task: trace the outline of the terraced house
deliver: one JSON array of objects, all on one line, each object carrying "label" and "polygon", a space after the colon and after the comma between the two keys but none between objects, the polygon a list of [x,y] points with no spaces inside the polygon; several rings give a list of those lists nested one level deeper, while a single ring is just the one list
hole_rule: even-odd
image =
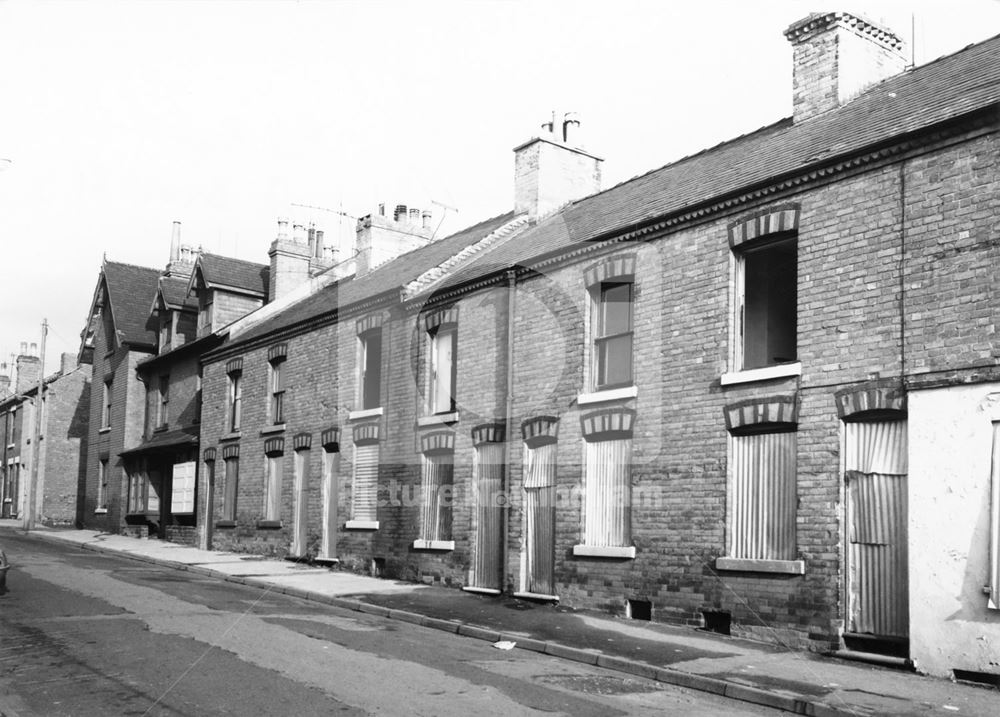
[{"label": "terraced house", "polygon": [[[823,13],[794,24],[785,33],[793,48],[793,116],[601,192],[599,157],[574,145],[570,118],[515,148],[514,209],[442,240],[424,231],[421,212],[380,210],[360,221],[355,261],[293,297],[233,324],[226,342],[204,355],[199,496],[204,514],[201,545],[329,561],[382,574],[691,624],[811,649],[892,655],[933,674],[994,672],[1000,634],[1000,353],[996,337],[1000,223],[1000,38],[992,39],[920,67],[907,68],[898,36],[849,13]],[[303,251],[289,253],[288,277],[304,276]]]}]

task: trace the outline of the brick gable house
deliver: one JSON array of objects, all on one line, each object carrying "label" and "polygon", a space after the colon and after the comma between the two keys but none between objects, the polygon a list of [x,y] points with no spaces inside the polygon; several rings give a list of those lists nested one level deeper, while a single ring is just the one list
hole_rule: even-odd
[{"label": "brick gable house", "polygon": [[[363,262],[303,299],[231,333],[228,342],[203,356],[202,477],[198,492],[209,497],[201,545],[329,561],[382,574],[699,626],[813,650],[895,657],[936,675],[958,670],[992,673],[1000,632],[1000,354],[996,340],[1000,145],[1000,38],[906,71],[899,38],[852,14],[826,13],[808,17],[785,31],[794,51],[794,116],[601,192],[599,158],[573,145],[571,120],[515,149],[515,211],[372,267]],[[365,232],[382,221],[377,213],[359,224],[359,248]]]}]

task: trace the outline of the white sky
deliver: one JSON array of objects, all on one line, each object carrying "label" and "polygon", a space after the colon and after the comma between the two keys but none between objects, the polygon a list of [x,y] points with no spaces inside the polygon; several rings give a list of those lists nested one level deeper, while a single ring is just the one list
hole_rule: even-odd
[{"label": "white sky", "polygon": [[172,220],[183,222],[183,240],[211,251],[265,263],[278,216],[315,222],[331,236],[354,225],[335,214],[291,206],[314,205],[363,216],[379,201],[424,207],[435,201],[458,208],[441,229],[450,232],[512,208],[513,146],[534,135],[553,109],[577,111],[587,148],[604,158],[605,188],[791,114],[791,51],[782,30],[815,9],[849,9],[889,25],[909,41],[915,11],[918,65],[1000,32],[1000,1],[974,0],[933,3],[876,2],[818,6],[813,2],[433,2],[0,2],[0,157],[12,160],[0,177],[0,361],[10,361],[21,341],[39,342],[42,317],[50,321],[46,373],[57,370],[60,351],[76,351],[103,255],[113,260],[163,268],[168,258]]}]

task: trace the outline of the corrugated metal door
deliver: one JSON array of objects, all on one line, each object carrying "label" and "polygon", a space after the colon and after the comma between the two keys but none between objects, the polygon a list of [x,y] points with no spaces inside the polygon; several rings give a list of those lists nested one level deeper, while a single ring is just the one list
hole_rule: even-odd
[{"label": "corrugated metal door", "polygon": [[473,479],[475,487],[476,512],[475,552],[473,565],[472,586],[481,588],[501,589],[502,561],[502,509],[499,502],[502,488],[503,472],[503,443],[485,443],[475,448],[473,460]]},{"label": "corrugated metal door", "polygon": [[908,636],[907,533],[907,434],[906,421],[895,421],[846,423],[845,463],[848,492],[849,549],[848,553],[849,607],[849,631],[887,637],[904,637]]},{"label": "corrugated metal door", "polygon": [[526,579],[524,591],[542,595],[555,595],[554,574],[555,525],[556,459],[557,444],[553,443],[532,448],[525,447],[524,457],[525,475],[524,485],[525,491],[525,541]]},{"label": "corrugated metal door", "polygon": [[301,451],[296,451],[294,458],[294,499],[293,530],[292,543],[290,547],[290,555],[300,557],[305,555],[306,549],[307,510],[308,460],[308,453]]},{"label": "corrugated metal door", "polygon": [[337,553],[337,543],[336,539],[338,487],[339,452],[324,451],[323,458],[322,505],[323,509],[321,545],[319,558],[330,559],[336,558]]}]

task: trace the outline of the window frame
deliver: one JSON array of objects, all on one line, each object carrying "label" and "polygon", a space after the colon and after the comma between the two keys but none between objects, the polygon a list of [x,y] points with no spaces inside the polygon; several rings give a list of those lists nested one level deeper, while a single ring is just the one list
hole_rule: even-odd
[{"label": "window frame", "polygon": [[227,393],[228,394],[226,423],[229,432],[235,433],[241,431],[242,419],[242,408],[243,376],[242,368],[228,372],[227,376],[228,380]]},{"label": "window frame", "polygon": [[269,421],[272,426],[285,425],[285,406],[287,357],[282,355],[269,359],[268,382],[268,413]]},{"label": "window frame", "polygon": [[[798,362],[798,237],[795,232],[787,231],[762,238],[734,248],[732,252],[734,264],[734,323],[733,364],[737,371],[757,371],[792,365]],[[770,296],[752,302],[762,307],[751,321],[748,317],[748,276],[747,259],[759,259],[766,254],[776,254],[779,250],[791,248],[794,264],[790,275],[783,278],[792,280],[788,300],[792,306],[785,306],[785,318],[771,316],[779,302]],[[747,358],[752,352],[748,350],[749,339],[756,337],[755,345],[762,344],[762,351],[769,353],[768,329],[775,320],[780,321],[785,333],[789,334],[794,356],[766,358],[761,360]],[[762,314],[766,318],[763,322],[756,316]],[[761,285],[778,283],[760,281]],[[763,339],[759,336],[763,331]]]},{"label": "window frame", "polygon": [[228,521],[236,521],[237,510],[239,477],[239,456],[223,457],[224,468],[223,479],[224,479],[222,501],[221,519]]},{"label": "window frame", "polygon": [[169,423],[170,378],[170,374],[163,374],[158,377],[157,384],[158,388],[157,395],[158,399],[156,415],[156,429],[162,429],[167,427]]},{"label": "window frame", "polygon": [[[595,392],[634,386],[634,323],[635,293],[634,278],[630,276],[608,277],[593,286],[591,292],[592,297],[591,376],[591,387]],[[628,356],[627,375],[620,380],[614,381],[607,380],[607,373],[610,362],[607,349],[612,343],[627,338]],[[624,304],[627,308],[626,327],[617,327],[625,330],[609,331],[607,327],[609,308],[613,304]],[[627,302],[605,300],[609,292],[617,290],[627,286]]]},{"label": "window frame", "polygon": [[[366,330],[358,335],[358,401],[362,410],[372,410],[382,407],[382,381],[383,337],[381,325]],[[377,343],[377,352],[372,352],[373,343]]]},{"label": "window frame", "polygon": [[265,475],[263,497],[262,521],[273,522],[280,522],[282,505],[281,496],[282,491],[284,454],[283,453],[273,453],[265,455]]},{"label": "window frame", "polygon": [[96,509],[100,511],[107,511],[108,507],[109,465],[109,457],[99,458],[98,465],[98,472]]},{"label": "window frame", "polygon": [[[457,324],[442,324],[433,328],[428,334],[428,412],[434,415],[448,414],[457,411],[457,359],[458,337]],[[441,372],[437,369],[441,361],[440,353],[446,340],[450,343],[450,365],[448,373],[446,386],[441,384]],[[438,404],[445,388],[448,396],[445,407]]]},{"label": "window frame", "polygon": [[114,380],[112,376],[103,380],[103,395],[101,421],[100,429],[109,429],[111,426],[111,419],[113,407],[113,388]]}]

